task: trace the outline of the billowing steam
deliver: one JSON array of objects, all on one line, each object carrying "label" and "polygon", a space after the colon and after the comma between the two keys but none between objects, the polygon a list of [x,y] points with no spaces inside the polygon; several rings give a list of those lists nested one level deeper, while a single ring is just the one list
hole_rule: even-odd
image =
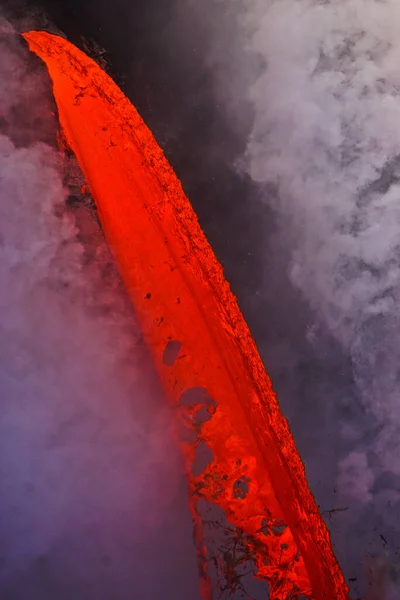
[{"label": "billowing steam", "polygon": [[198,584],[182,468],[172,440],[170,417],[158,388],[129,305],[93,214],[84,205],[66,209],[67,190],[63,182],[62,162],[55,146],[56,126],[49,79],[6,22],[0,21],[0,472],[0,597],[9,600],[140,598],[144,600],[198,598]]},{"label": "billowing steam", "polygon": [[[250,172],[253,178],[274,188],[274,206],[284,217],[293,248],[290,275],[315,311],[316,320],[324,323],[350,353],[360,400],[366,410],[382,426],[370,445],[342,462],[340,479],[345,481],[348,468],[354,468],[364,480],[348,488],[347,492],[363,504],[372,501],[371,490],[373,482],[369,460],[359,453],[371,450],[379,456],[379,468],[400,475],[400,463],[397,459],[400,449],[400,352],[399,348],[400,286],[400,87],[398,26],[400,21],[400,7],[395,1],[299,2],[285,1],[269,3],[252,38],[252,48],[264,55],[268,66],[249,92],[257,114],[247,151]],[[345,435],[357,436],[359,432],[345,430]]]},{"label": "billowing steam", "polygon": [[[336,482],[340,496],[353,506],[369,507],[391,531],[394,551],[399,542],[400,470],[400,143],[400,44],[399,40],[400,6],[395,0],[351,0],[343,1],[282,0],[255,3],[244,17],[249,48],[264,58],[267,66],[248,91],[256,116],[245,155],[251,178],[269,187],[268,200],[280,216],[283,225],[281,235],[291,247],[290,276],[313,310],[314,318],[309,330],[310,340],[318,345],[319,328],[327,328],[350,356],[356,389],[352,400],[361,405],[368,421],[350,426],[344,418],[341,428],[342,440],[352,448],[339,462]],[[377,523],[366,519],[364,529]]]}]

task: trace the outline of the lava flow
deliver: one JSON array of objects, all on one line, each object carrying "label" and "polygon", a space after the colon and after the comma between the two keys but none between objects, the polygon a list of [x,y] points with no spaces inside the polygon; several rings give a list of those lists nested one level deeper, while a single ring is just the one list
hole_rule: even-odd
[{"label": "lava flow", "polygon": [[[97,63],[61,37],[44,32],[24,33],[30,49],[44,61],[51,77],[64,140],[76,155],[96,203],[101,222],[155,363],[167,397],[176,408],[181,426],[181,445],[186,460],[191,508],[194,518],[203,598],[213,598],[199,502],[205,500],[223,510],[255,564],[257,577],[269,581],[271,598],[310,598],[332,600],[348,600],[348,589],[332,550],[329,534],[307,484],[304,468],[287,423],[282,414],[254,342],[218,261],[199,226],[196,216],[177,178],[151,133],[129,101]],[[206,444],[213,456],[200,474],[191,469],[200,444]],[[234,587],[236,578],[226,576],[227,585]],[[243,553],[239,562],[246,562]]]}]

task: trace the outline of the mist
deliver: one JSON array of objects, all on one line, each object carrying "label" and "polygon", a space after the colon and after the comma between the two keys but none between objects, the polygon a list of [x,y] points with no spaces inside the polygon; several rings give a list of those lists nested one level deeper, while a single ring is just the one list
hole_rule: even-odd
[{"label": "mist", "polygon": [[39,60],[32,56],[6,20],[0,20],[0,473],[0,597],[5,600],[88,598],[199,599],[197,569],[183,468],[173,435],[173,416],[167,408],[132,311],[104,239],[90,198],[80,203],[73,195],[84,181],[73,156],[61,158],[56,145],[57,122],[49,78]]}]

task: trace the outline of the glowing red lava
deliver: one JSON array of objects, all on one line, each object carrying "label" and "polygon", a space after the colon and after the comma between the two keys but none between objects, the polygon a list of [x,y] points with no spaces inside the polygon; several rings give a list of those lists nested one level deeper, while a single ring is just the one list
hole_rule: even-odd
[{"label": "glowing red lava", "polygon": [[[258,571],[257,576],[270,582],[270,598],[298,598],[301,594],[320,600],[348,600],[348,589],[331,547],[330,537],[307,483],[303,464],[299,456],[286,420],[283,416],[252,337],[218,262],[199,225],[195,214],[177,178],[151,133],[130,102],[97,63],[61,37],[44,32],[24,33],[31,51],[43,59],[51,77],[64,140],[76,155],[98,208],[100,219],[159,373],[167,397],[176,408],[187,436],[180,441],[187,464],[190,502],[196,525],[196,539],[202,573],[201,584],[204,598],[212,598],[198,500],[204,499],[224,510],[228,519],[241,533],[243,543],[254,558]],[[213,458],[201,475],[192,475],[192,465],[199,439],[212,450]]]}]

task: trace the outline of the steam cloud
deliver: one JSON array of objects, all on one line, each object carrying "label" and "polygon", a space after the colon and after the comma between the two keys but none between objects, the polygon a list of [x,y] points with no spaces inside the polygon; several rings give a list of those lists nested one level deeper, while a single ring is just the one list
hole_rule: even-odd
[{"label": "steam cloud", "polygon": [[[368,510],[376,515],[363,523],[364,530],[377,524],[377,519],[391,531],[391,561],[397,562],[399,538],[400,474],[400,347],[399,343],[400,303],[400,83],[399,3],[393,0],[301,1],[282,0],[249,4],[241,19],[249,49],[263,57],[266,66],[248,91],[255,117],[246,152],[247,168],[252,178],[269,188],[268,201],[281,217],[282,229],[280,236],[291,247],[290,276],[313,310],[314,319],[309,328],[309,340],[318,345],[319,331],[327,327],[351,358],[355,388],[352,402],[360,404],[366,417],[364,423],[349,423],[343,418],[340,433],[351,451],[339,461],[336,484],[341,497],[361,511]],[[362,554],[363,548],[350,541],[352,552]],[[392,598],[397,598],[399,591],[393,582]]]},{"label": "steam cloud", "polygon": [[[255,107],[256,118],[246,153],[252,178],[275,187],[275,207],[284,215],[294,248],[291,265],[291,278],[314,308],[317,319],[323,321],[351,355],[360,399],[365,408],[382,426],[368,449],[379,455],[381,469],[400,475],[400,464],[396,458],[400,449],[399,351],[398,341],[400,280],[399,235],[400,230],[399,187],[400,163],[400,77],[397,66],[400,55],[397,27],[400,17],[400,8],[397,2],[296,2],[285,1],[271,4],[262,16],[252,40],[252,48],[265,56],[268,67],[252,87],[250,94]],[[368,461],[354,455],[342,463],[343,470],[354,464],[365,481],[352,490],[361,503],[372,501],[370,492],[372,485]],[[345,433],[357,437],[357,431]]]},{"label": "steam cloud", "polygon": [[0,471],[0,597],[5,600],[72,598],[138,598],[155,600],[159,598],[198,598],[198,583],[182,467],[172,440],[170,414],[165,408],[135,322],[94,216],[82,206],[72,211],[65,208],[67,190],[63,184],[61,159],[54,145],[56,127],[49,80],[38,63],[23,46],[8,23],[0,20]]}]

